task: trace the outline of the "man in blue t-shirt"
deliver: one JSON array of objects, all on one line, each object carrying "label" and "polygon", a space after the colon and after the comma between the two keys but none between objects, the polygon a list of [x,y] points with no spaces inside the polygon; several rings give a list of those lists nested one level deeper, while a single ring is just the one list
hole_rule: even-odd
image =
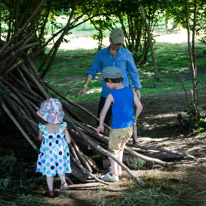
[{"label": "man in blue t-shirt", "polygon": [[[97,133],[104,132],[104,120],[106,115],[109,108],[112,107],[112,122],[110,131],[109,136],[109,145],[108,143],[109,150],[121,163],[123,159],[123,153],[126,142],[128,141],[132,134],[134,126],[136,128],[136,121],[141,112],[143,108],[141,103],[139,99],[136,94],[131,87],[125,87],[122,83],[123,80],[121,71],[118,67],[109,66],[104,69],[100,77],[104,81],[106,85],[111,91],[111,92],[107,97],[103,108],[100,113],[100,118],[99,125],[97,129]],[[102,180],[112,182],[118,182],[122,172],[121,166],[117,162],[110,158],[111,170],[112,171],[101,177]],[[134,112],[133,104],[136,108],[136,111]]]},{"label": "man in blue t-shirt", "polygon": [[[103,71],[106,67],[110,66],[114,66],[119,68],[120,69],[122,74],[123,80],[122,84],[125,86],[131,86],[129,76],[130,76],[133,85],[136,91],[136,93],[140,100],[141,95],[140,90],[142,87],[139,80],[138,70],[137,69],[131,52],[121,46],[124,44],[124,35],[122,30],[118,29],[113,29],[110,34],[110,39],[109,37],[110,45],[110,46],[99,51],[96,55],[92,65],[90,69],[86,71],[87,76],[84,84],[82,89],[78,92],[76,96],[78,96],[85,93],[87,88],[90,81],[94,79],[96,74]],[[104,81],[103,80],[101,81],[102,87],[101,97],[100,99],[97,116],[99,117],[100,112],[102,109],[104,105],[106,98],[111,91],[106,85]],[[105,123],[108,125],[111,118],[112,113],[110,108],[105,118]],[[133,139],[133,143],[137,143],[137,133],[136,128],[134,128]]]}]

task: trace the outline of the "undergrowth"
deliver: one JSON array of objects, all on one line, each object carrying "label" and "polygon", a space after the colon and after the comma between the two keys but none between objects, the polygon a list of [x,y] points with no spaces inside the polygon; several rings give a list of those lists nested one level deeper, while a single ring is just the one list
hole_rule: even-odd
[{"label": "undergrowth", "polygon": [[3,206],[11,205],[14,206],[51,206],[54,204],[50,204],[44,201],[39,191],[42,191],[42,187],[46,188],[46,182],[44,176],[35,176],[34,167],[29,165],[22,160],[18,160],[12,155],[8,156],[4,156],[0,158],[0,166],[1,164],[0,171],[0,205]]}]

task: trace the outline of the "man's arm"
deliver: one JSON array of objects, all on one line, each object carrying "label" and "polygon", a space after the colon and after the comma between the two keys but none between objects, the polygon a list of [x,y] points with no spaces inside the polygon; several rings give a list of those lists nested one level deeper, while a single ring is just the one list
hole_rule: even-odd
[{"label": "man's arm", "polygon": [[136,94],[139,99],[141,98],[141,94],[140,89],[135,89]]},{"label": "man's arm", "polygon": [[140,100],[141,96],[140,90],[142,87],[139,79],[139,75],[138,70],[135,63],[134,59],[131,53],[128,53],[131,55],[128,55],[127,66],[129,68],[127,68],[130,75],[131,81],[132,79],[132,84],[135,88],[136,89],[136,93]]},{"label": "man's arm", "polygon": [[106,99],[104,106],[100,113],[100,118],[99,125],[97,129],[97,133],[103,132],[104,130],[104,120],[108,110],[109,110],[110,106],[113,101],[113,96],[110,94],[109,94]]},{"label": "man's arm", "polygon": [[78,96],[85,93],[89,83],[92,79],[92,75],[91,74],[87,74],[86,79],[84,85],[81,89],[76,95],[77,98]]},{"label": "man's arm", "polygon": [[134,103],[136,107],[135,117],[138,117],[142,111],[143,109],[143,107],[135,91],[134,93]]}]

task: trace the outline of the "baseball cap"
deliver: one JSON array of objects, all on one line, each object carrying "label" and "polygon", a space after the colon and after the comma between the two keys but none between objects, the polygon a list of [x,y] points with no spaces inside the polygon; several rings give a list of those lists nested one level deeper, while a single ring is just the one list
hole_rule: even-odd
[{"label": "baseball cap", "polygon": [[121,44],[119,43],[124,44],[124,34],[122,30],[120,29],[113,29],[110,34],[110,37],[113,43],[116,44]]},{"label": "baseball cap", "polygon": [[101,74],[99,79],[102,80],[107,79],[105,78],[115,79],[120,78],[122,77],[121,70],[118,68],[113,66],[109,66],[105,68],[104,68],[102,72],[102,74]]}]

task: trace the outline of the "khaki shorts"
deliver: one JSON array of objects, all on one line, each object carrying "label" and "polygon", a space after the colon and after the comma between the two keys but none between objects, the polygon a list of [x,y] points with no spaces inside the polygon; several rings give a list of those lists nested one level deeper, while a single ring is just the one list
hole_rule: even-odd
[{"label": "khaki shorts", "polygon": [[133,126],[124,128],[116,129],[110,129],[109,138],[109,150],[112,154],[117,155],[119,151],[123,150],[125,146],[125,145],[129,139],[132,135],[133,131]]}]

